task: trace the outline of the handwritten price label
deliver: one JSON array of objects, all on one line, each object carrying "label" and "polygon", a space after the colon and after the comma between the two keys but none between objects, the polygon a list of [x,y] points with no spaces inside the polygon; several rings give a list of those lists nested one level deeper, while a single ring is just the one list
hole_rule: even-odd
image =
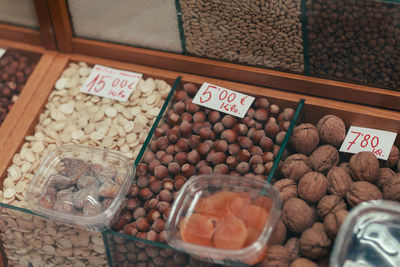
[{"label": "handwritten price label", "polygon": [[207,83],[203,83],[193,100],[193,103],[219,111],[235,116],[242,118],[244,117],[255,98],[247,95],[224,88],[214,85]]},{"label": "handwritten price label", "polygon": [[92,70],[89,76],[81,88],[80,92],[109,98],[121,101],[126,101],[136,87],[142,76],[142,74],[120,70],[107,67],[99,65],[95,65]]},{"label": "handwritten price label", "polygon": [[0,49],[0,58],[5,54],[6,50],[1,48]]},{"label": "handwritten price label", "polygon": [[368,128],[351,126],[344,140],[340,149],[341,152],[356,153],[363,151],[370,151],[374,153],[376,157],[380,159],[387,160],[394,142],[398,133],[396,133]]}]

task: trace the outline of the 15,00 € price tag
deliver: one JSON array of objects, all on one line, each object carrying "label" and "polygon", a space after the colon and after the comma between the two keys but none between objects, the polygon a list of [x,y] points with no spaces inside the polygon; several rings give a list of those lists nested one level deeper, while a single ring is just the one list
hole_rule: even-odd
[{"label": "15,00 \u20ac price tag", "polygon": [[241,93],[237,92],[221,87],[207,83],[203,83],[203,84],[198,91],[193,100],[193,103],[219,111],[235,116],[242,118],[244,117],[255,98]]},{"label": "15,00 \u20ac price tag", "polygon": [[92,70],[89,76],[79,91],[81,92],[122,101],[126,101],[136,87],[142,76],[142,74],[126,71],[111,68],[99,65],[95,65]]},{"label": "15,00 \u20ac price tag", "polygon": [[341,152],[356,153],[363,151],[370,151],[374,153],[376,157],[380,159],[387,160],[394,142],[396,138],[397,133],[374,129],[368,128],[351,126],[344,140],[340,149]]}]

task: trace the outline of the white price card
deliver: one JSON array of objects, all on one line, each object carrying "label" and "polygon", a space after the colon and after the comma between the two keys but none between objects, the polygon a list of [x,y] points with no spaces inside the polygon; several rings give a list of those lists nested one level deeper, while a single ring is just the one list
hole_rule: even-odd
[{"label": "white price card", "polygon": [[126,71],[111,68],[99,65],[95,65],[92,70],[89,76],[79,91],[81,92],[122,101],[127,101],[129,97],[135,88],[142,77],[142,74]]},{"label": "white price card", "polygon": [[373,267],[373,265],[368,264],[364,263],[360,263],[349,260],[346,260],[344,263],[343,267]]},{"label": "white price card", "polygon": [[193,100],[193,103],[209,108],[229,114],[234,116],[242,118],[244,117],[255,98],[241,93],[237,92],[221,87],[207,83],[203,83],[203,84],[198,91]]},{"label": "white price card", "polygon": [[0,58],[5,54],[6,50],[7,49],[4,49],[0,48]]},{"label": "white price card", "polygon": [[397,135],[397,133],[374,129],[361,127],[351,126],[344,140],[340,149],[341,152],[356,153],[363,151],[370,151],[374,153],[376,157],[380,159],[387,160]]}]

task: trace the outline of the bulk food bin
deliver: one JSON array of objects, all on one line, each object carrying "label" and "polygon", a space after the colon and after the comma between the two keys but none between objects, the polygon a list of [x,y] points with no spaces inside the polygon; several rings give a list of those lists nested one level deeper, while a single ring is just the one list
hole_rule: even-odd
[{"label": "bulk food bin", "polygon": [[[191,103],[192,99],[203,82],[208,82],[208,78],[200,77],[195,83],[185,82],[181,83],[171,100],[168,107],[156,128],[151,132],[152,138],[137,165],[137,175],[128,195],[128,204],[113,227],[113,231],[107,231],[114,265],[133,264],[137,261],[150,264],[157,256],[156,264],[163,264],[175,262],[188,263],[189,257],[170,249],[165,243],[166,234],[164,225],[171,208],[173,200],[185,182],[193,175],[217,173],[237,175],[267,181],[269,175],[272,180],[274,163],[278,164],[279,160],[278,153],[284,141],[285,133],[288,129],[298,103],[294,101],[290,102],[275,98],[264,97],[258,93],[253,92],[247,95],[256,97],[248,112],[252,117],[246,115],[243,119]],[[243,85],[234,84],[229,89],[243,92]],[[270,119],[271,123],[268,127],[273,129],[266,134],[264,130]],[[229,83],[217,80],[216,85],[222,87]],[[259,141],[253,141],[247,136],[248,131]],[[145,239],[144,243],[139,241]]]},{"label": "bulk food bin", "polygon": [[[22,132],[6,145],[12,148],[8,152],[9,158],[4,158],[2,163],[4,182],[4,197],[2,207],[4,216],[3,220],[2,237],[5,252],[11,265],[17,265],[33,262],[37,265],[73,264],[91,266],[101,266],[108,265],[105,246],[100,232],[90,232],[44,219],[29,211],[26,201],[26,186],[43,160],[51,151],[64,144],[82,144],[88,146],[106,148],[116,151],[132,160],[138,156],[140,148],[147,138],[147,134],[161,109],[172,90],[176,76],[170,74],[160,75],[150,68],[142,68],[127,64],[117,64],[110,61],[76,56],[68,56],[64,55],[58,57],[49,75],[36,95],[36,99],[27,106],[31,113],[24,113],[20,120],[26,123],[16,125]],[[143,79],[129,100],[124,103],[91,95],[79,93],[79,86],[89,74],[91,67],[95,64],[102,64],[112,67],[125,69],[143,73]],[[16,210],[21,214],[30,213],[30,220],[20,222],[32,225],[34,217],[43,221],[42,227],[33,229],[28,227],[15,229],[16,217],[8,214]],[[23,243],[10,242],[14,236],[7,234],[10,230],[22,235]],[[74,243],[79,235],[87,235],[89,244],[82,244]],[[55,234],[62,235],[69,241],[57,244]],[[89,253],[82,253],[84,249],[89,249]],[[45,245],[50,245],[54,249],[48,249]],[[57,253],[63,249],[63,256]],[[25,238],[24,234],[28,234],[29,239]],[[46,230],[52,228],[51,233]],[[32,230],[37,231],[33,235]]]}]

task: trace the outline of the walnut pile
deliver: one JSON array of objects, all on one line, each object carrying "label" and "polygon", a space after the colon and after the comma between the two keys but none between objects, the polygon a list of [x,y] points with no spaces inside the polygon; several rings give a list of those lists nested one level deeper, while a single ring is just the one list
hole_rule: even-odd
[{"label": "walnut pile", "polygon": [[361,152],[353,155],[337,151],[345,137],[347,131],[344,121],[334,115],[326,115],[315,125],[308,123],[303,123],[295,127],[288,147],[289,154],[281,164],[279,179],[273,185],[278,192],[283,204],[281,219],[273,233],[273,245],[282,245],[288,251],[288,264],[286,260],[286,252],[283,263],[281,258],[273,261],[264,261],[265,265],[258,266],[276,266],[271,264],[285,264],[281,266],[329,266],[329,256],[332,246],[339,231],[351,208],[365,201],[384,199],[396,201],[400,201],[400,170],[399,149],[394,144],[387,161],[378,160],[372,152]]}]

